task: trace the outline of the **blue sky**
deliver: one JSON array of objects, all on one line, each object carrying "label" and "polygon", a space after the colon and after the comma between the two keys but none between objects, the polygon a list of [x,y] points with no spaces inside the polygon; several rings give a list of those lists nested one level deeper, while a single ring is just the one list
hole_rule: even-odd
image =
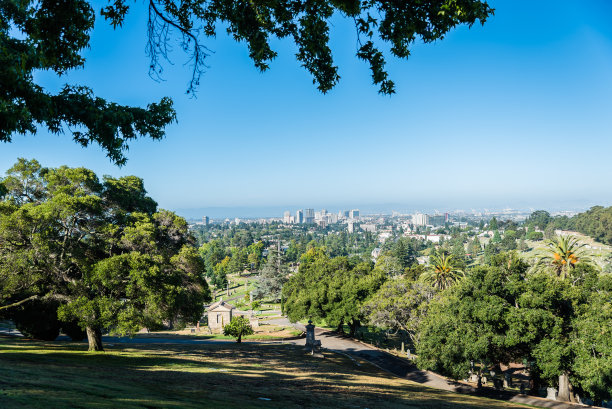
[{"label": "blue sky", "polygon": [[174,65],[165,64],[164,82],[156,82],[147,76],[146,39],[146,10],[142,2],[136,2],[123,28],[115,31],[98,16],[85,67],[60,78],[48,73],[38,73],[36,78],[50,90],[57,90],[63,83],[86,84],[101,96],[120,103],[143,106],[166,95],[174,99],[179,121],[168,128],[166,139],[157,143],[145,139],[131,144],[126,167],[114,167],[97,147],[82,149],[67,136],[48,135],[43,129],[35,136],[15,135],[13,143],[0,145],[0,175],[19,157],[36,158],[46,166],[85,166],[99,173],[117,176],[132,174],[142,177],[151,196],[163,207],[175,210],[216,207],[363,207],[387,204],[397,207],[437,209],[511,207],[559,209],[611,204],[612,92],[612,3],[605,1],[564,2],[554,1],[490,1],[497,13],[484,26],[460,27],[435,44],[416,44],[408,61],[389,58],[388,68],[398,90],[393,97],[381,96],[371,82],[367,66],[355,58],[355,33],[349,22],[334,18],[331,43],[342,78],[338,86],[327,95],[320,94],[294,58],[295,47],[288,41],[273,42],[279,55],[267,73],[258,73],[248,58],[248,50],[222,33],[204,43],[216,52],[209,59],[210,70],[203,76],[196,100],[185,94],[189,75],[185,55],[176,47],[171,56]]}]

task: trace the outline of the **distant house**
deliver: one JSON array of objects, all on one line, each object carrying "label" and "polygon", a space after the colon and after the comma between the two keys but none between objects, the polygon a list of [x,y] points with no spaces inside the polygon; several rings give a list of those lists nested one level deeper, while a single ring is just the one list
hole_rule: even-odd
[{"label": "distant house", "polygon": [[210,305],[207,310],[208,318],[208,325],[211,330],[218,330],[223,329],[223,327],[231,321],[235,308],[235,307],[221,300]]}]

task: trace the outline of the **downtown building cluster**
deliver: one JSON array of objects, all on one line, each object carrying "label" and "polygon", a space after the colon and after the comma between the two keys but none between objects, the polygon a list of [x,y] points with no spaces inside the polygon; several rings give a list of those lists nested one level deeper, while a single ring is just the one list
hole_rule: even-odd
[{"label": "downtown building cluster", "polygon": [[352,222],[359,221],[360,217],[360,213],[359,209],[355,209],[340,211],[337,213],[329,212],[325,209],[321,209],[319,212],[311,208],[306,209],[300,209],[295,212],[295,216],[291,215],[291,211],[285,211],[283,217],[283,223],[288,224],[316,224],[321,227],[324,227],[330,224],[342,222]]}]

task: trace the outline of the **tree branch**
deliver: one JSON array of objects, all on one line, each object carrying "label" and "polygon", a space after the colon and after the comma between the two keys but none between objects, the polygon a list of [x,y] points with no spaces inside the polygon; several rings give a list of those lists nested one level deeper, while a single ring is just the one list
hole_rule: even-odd
[{"label": "tree branch", "polygon": [[5,306],[1,306],[0,309],[1,310],[3,310],[11,308],[16,307],[29,301],[39,298],[39,296],[38,295],[34,295],[22,300]]},{"label": "tree branch", "polygon": [[[193,41],[193,53],[190,59],[193,65],[192,77],[190,81],[187,93],[194,95],[195,90],[199,84],[200,77],[204,70],[209,67],[204,63],[205,58],[209,56],[212,51],[200,43],[194,31],[197,33],[197,29],[192,29],[185,27],[163,14],[158,8],[154,0],[149,0],[148,44],[147,47],[151,62],[149,72],[154,79],[160,79],[161,69],[157,55],[160,54],[166,61],[170,62],[168,55],[168,27],[176,28],[182,34],[183,38],[181,46],[185,52],[190,49],[190,45]],[[161,19],[163,23],[159,25],[155,22],[155,17]]]}]

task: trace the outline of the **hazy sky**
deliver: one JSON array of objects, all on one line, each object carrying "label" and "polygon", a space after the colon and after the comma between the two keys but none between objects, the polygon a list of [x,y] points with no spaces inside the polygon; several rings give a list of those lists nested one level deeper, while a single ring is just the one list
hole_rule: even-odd
[{"label": "hazy sky", "polygon": [[80,148],[67,136],[53,136],[42,130],[35,136],[15,136],[12,144],[0,144],[0,175],[19,157],[36,158],[45,166],[85,166],[101,174],[121,175],[134,174],[144,178],[147,189],[163,208],[180,209],[220,206],[239,207],[282,205],[301,207],[319,206],[360,207],[383,203],[427,204],[438,209],[503,206],[548,207],[610,205],[612,201],[612,25],[612,1],[511,1],[490,1],[496,12],[485,26],[461,27],[436,44],[415,45],[408,61],[389,58],[389,70],[398,90],[393,97],[381,96],[371,82],[367,65],[355,58],[355,32],[349,21],[333,19],[332,45],[342,78],[338,86],[327,95],[320,94],[294,57],[295,47],[288,41],[273,43],[279,54],[268,72],[261,74],[251,64],[246,46],[235,42],[222,33],[204,43],[216,52],[208,60],[210,68],[202,78],[197,100],[185,95],[189,73],[185,56],[176,45],[171,57],[174,65],[165,64],[164,82],[156,82],[147,76],[146,39],[146,10],[142,2],[136,2],[123,28],[114,31],[98,16],[85,67],[59,79],[50,73],[39,73],[36,78],[53,91],[66,82],[89,85],[100,96],[125,104],[142,105],[170,95],[175,101],[179,122],[167,128],[167,138],[161,142],[141,141],[131,144],[128,164],[122,168],[114,167],[97,147]]}]

